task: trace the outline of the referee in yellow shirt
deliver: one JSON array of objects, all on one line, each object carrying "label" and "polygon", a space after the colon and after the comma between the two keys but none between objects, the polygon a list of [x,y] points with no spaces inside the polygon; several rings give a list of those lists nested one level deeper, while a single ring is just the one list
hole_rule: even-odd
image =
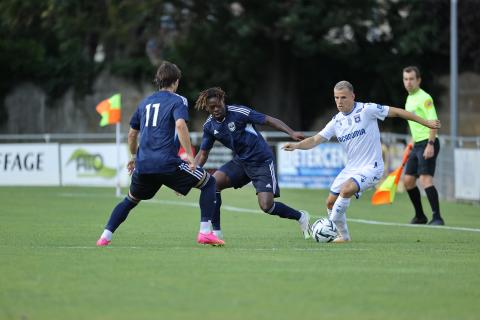
[{"label": "referee in yellow shirt", "polygon": [[[415,216],[411,221],[412,224],[426,224],[428,220],[423,210],[420,192],[416,183],[418,177],[421,186],[425,191],[433,213],[429,225],[444,225],[444,221],[441,216],[439,202],[438,193],[433,183],[433,178],[435,171],[437,154],[441,151],[436,129],[430,129],[412,121],[408,121],[414,144],[413,148],[406,165],[404,180],[404,184],[415,210]],[[403,80],[404,86],[409,94],[406,101],[405,108],[407,111],[415,113],[418,116],[429,120],[438,119],[433,101],[430,95],[420,88],[421,78],[420,72],[418,68],[414,66],[410,66],[403,69]]]}]

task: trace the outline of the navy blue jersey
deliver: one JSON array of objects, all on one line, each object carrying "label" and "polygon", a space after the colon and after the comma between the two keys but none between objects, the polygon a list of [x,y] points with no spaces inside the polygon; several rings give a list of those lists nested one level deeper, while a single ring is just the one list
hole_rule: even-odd
[{"label": "navy blue jersey", "polygon": [[206,121],[203,127],[203,135],[201,147],[202,150],[211,150],[216,139],[226,147],[232,150],[235,154],[235,158],[241,161],[256,162],[258,163],[273,159],[273,154],[269,146],[255,127],[255,124],[265,124],[266,116],[247,107],[241,106],[228,105],[226,108],[226,114],[224,119],[221,123],[210,116]]},{"label": "navy blue jersey", "polygon": [[135,168],[140,174],[149,173],[166,173],[175,171],[182,162],[178,155],[179,143],[177,136],[175,125],[176,120],[181,119],[188,121],[188,103],[186,98],[174,93],[167,91],[160,91],[153,94],[142,101],[133,115],[130,121],[130,126],[136,130],[140,130],[140,139]]}]

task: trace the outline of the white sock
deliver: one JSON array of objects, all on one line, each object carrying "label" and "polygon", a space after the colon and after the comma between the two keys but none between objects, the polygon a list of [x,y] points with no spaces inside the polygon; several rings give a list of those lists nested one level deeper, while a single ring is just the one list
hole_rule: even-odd
[{"label": "white sock", "polygon": [[219,239],[223,240],[223,232],[220,230],[213,230],[214,235]]},{"label": "white sock", "polygon": [[332,211],[330,218],[337,226],[338,231],[339,231],[343,238],[349,238],[348,228],[346,222],[346,211],[350,203],[351,198],[344,198],[340,195],[335,202],[333,207],[331,211]]},{"label": "white sock", "polygon": [[108,239],[106,240],[111,241],[113,233],[110,231],[106,229],[105,229],[102,234],[101,237],[101,238]]},{"label": "white sock", "polygon": [[344,214],[335,222],[338,230],[342,238],[346,240],[350,240],[350,237],[347,224],[346,218],[346,214]]},{"label": "white sock", "polygon": [[212,229],[211,222],[212,221],[207,221],[209,222],[200,222],[200,233],[206,234],[210,233]]},{"label": "white sock", "polygon": [[332,209],[327,208],[327,216],[330,221],[331,219]]}]

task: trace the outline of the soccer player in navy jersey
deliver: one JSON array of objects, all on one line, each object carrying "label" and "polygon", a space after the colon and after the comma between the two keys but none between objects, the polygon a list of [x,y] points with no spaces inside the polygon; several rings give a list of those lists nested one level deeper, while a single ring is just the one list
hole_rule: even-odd
[{"label": "soccer player in navy jersey", "polygon": [[[215,179],[203,169],[195,166],[195,160],[192,153],[189,131],[186,123],[189,119],[187,102],[186,98],[175,93],[178,87],[181,76],[181,71],[175,64],[165,61],[159,67],[156,74],[155,82],[159,90],[146,98],[141,102],[130,120],[130,129],[128,135],[128,144],[132,157],[127,166],[129,172],[132,176],[129,193],[127,197],[115,207],[100,238],[97,242],[97,246],[106,246],[110,244],[112,235],[123,221],[127,218],[130,211],[142,200],[151,199],[163,184],[181,194],[185,195],[194,187],[202,190],[199,201],[201,214],[200,230],[197,237],[197,242],[203,244],[216,245],[224,245],[224,241],[216,237],[212,231],[211,222],[215,207]],[[179,143],[186,150],[187,156],[186,161],[182,161],[178,155]],[[141,137],[138,145],[138,136]]]},{"label": "soccer player in navy jersey", "polygon": [[220,222],[221,191],[227,188],[240,188],[252,181],[256,190],[259,206],[266,213],[277,216],[298,221],[305,239],[309,239],[309,213],[296,210],[280,202],[274,201],[274,198],[279,197],[280,193],[275,170],[275,166],[271,149],[254,125],[266,125],[286,133],[297,142],[305,138],[302,133],[294,131],[282,121],[240,105],[225,105],[225,93],[221,88],[213,87],[200,93],[195,106],[199,110],[207,110],[210,114],[203,127],[203,136],[200,149],[195,159],[197,165],[203,166],[207,160],[210,151],[216,140],[234,152],[234,158],[225,164],[214,173],[217,191],[216,196],[216,208],[212,219],[213,233],[223,239]]},{"label": "soccer player in navy jersey", "polygon": [[334,97],[338,112],[319,133],[298,143],[288,143],[282,148],[287,151],[311,149],[320,144],[326,142],[335,135],[347,154],[347,163],[345,167],[338,175],[333,182],[326,202],[329,219],[336,223],[339,234],[333,242],[340,243],[351,241],[351,239],[346,220],[346,211],[350,204],[350,200],[352,196],[373,187],[382,177],[384,170],[384,164],[382,156],[378,120],[383,120],[387,117],[398,117],[416,122],[432,129],[438,129],[441,125],[438,120],[426,120],[412,113],[399,108],[373,103],[356,102],[353,86],[349,81],[339,81],[334,88]]}]

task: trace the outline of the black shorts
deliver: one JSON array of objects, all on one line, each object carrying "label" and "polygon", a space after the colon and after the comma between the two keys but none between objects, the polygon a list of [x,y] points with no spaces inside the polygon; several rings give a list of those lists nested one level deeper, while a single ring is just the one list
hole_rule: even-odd
[{"label": "black shorts", "polygon": [[137,199],[144,200],[151,199],[161,187],[163,185],[168,187],[183,195],[187,195],[191,189],[195,187],[200,188],[206,184],[210,178],[210,176],[204,169],[197,167],[195,171],[190,171],[188,164],[184,162],[176,168],[175,172],[169,173],[139,174],[137,171],[134,171],[130,186],[130,192],[133,197]]},{"label": "black shorts", "polygon": [[437,157],[440,150],[440,146],[438,138],[434,141],[434,157],[427,159],[423,158],[423,154],[429,140],[423,140],[415,143],[407,161],[405,170],[405,174],[414,176],[427,175],[434,176],[436,164]]},{"label": "black shorts", "polygon": [[240,188],[247,184],[251,181],[255,188],[257,194],[260,192],[268,192],[273,193],[274,197],[280,197],[280,190],[277,182],[277,178],[275,170],[275,165],[272,159],[262,163],[246,163],[234,159],[223,165],[219,170],[225,173],[229,178],[234,188]]}]

